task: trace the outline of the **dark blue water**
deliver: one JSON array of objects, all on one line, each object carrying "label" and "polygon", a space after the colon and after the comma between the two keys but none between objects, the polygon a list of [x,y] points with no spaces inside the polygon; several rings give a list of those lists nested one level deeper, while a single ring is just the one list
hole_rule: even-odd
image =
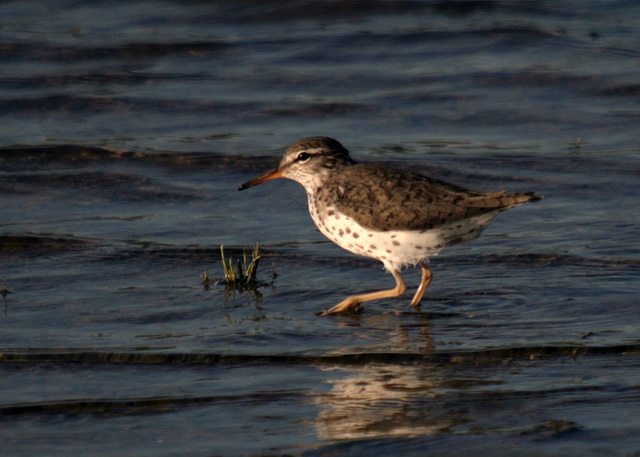
[{"label": "dark blue water", "polygon": [[[640,451],[640,323],[639,124],[640,116],[640,7],[634,2],[256,2],[135,2],[13,1],[0,4],[0,274],[6,281],[0,303],[0,442],[5,455],[235,456],[240,455],[634,455]],[[381,162],[480,190],[535,191],[546,199],[500,215],[478,241],[448,249],[432,262],[434,279],[418,312],[408,306],[410,296],[368,303],[360,315],[321,318],[314,315],[354,293],[392,287],[393,279],[375,262],[348,254],[324,239],[309,219],[304,192],[296,183],[275,181],[239,194],[237,185],[275,166],[288,143],[312,135],[328,135],[341,141],[357,160]],[[258,241],[264,251],[257,277],[264,285],[253,292],[202,284],[200,274],[221,278],[220,245],[237,260]],[[417,286],[420,273],[409,270],[404,275],[409,287]]]}]

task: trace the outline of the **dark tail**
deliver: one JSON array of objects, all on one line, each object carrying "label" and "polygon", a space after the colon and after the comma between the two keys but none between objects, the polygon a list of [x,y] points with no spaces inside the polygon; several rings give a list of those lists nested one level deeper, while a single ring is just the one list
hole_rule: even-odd
[{"label": "dark tail", "polygon": [[506,194],[502,191],[501,195],[491,195],[496,199],[498,204],[496,206],[505,208],[505,209],[520,205],[526,203],[531,202],[535,202],[540,200],[545,197],[535,195],[533,192],[525,192],[513,194]]},{"label": "dark tail", "polygon": [[529,202],[533,202],[541,200],[544,197],[537,196],[532,192],[527,192],[511,194],[508,194],[504,191],[500,191],[496,192],[492,192],[482,193],[470,199],[471,201],[469,205],[471,208],[482,209],[482,211],[505,210]]}]

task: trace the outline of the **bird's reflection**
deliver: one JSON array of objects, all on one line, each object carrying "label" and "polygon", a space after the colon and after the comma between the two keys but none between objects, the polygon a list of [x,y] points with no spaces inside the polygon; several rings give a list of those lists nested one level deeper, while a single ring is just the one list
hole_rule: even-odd
[{"label": "bird's reflection", "polygon": [[[465,422],[465,413],[446,406],[441,398],[446,396],[446,389],[441,386],[442,380],[435,367],[425,363],[399,364],[375,364],[359,367],[345,368],[326,368],[336,370],[336,378],[330,381],[332,388],[330,392],[319,397],[318,401],[323,409],[317,420],[317,433],[321,439],[357,439],[388,436],[410,436],[438,434],[450,429],[456,425]],[[346,371],[350,373],[345,377],[341,377],[337,374]]]},{"label": "bird's reflection", "polygon": [[321,409],[316,425],[319,438],[328,440],[368,438],[390,436],[410,436],[438,434],[466,421],[464,410],[448,405],[442,399],[452,393],[445,380],[448,370],[441,362],[431,362],[427,356],[422,360],[408,362],[407,354],[424,355],[431,352],[433,344],[426,326],[422,328],[399,327],[387,341],[387,353],[376,359],[381,361],[363,365],[342,365],[326,366],[322,369],[335,373],[328,382],[331,386],[330,392],[319,396],[317,401]]}]

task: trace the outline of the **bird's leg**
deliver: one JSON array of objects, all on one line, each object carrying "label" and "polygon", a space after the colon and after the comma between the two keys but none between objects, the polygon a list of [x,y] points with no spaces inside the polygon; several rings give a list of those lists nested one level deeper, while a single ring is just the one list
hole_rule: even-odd
[{"label": "bird's leg", "polygon": [[405,293],[407,288],[399,271],[393,270],[391,272],[396,281],[396,288],[355,296],[351,296],[329,310],[318,313],[318,315],[326,315],[338,313],[352,312],[357,310],[362,303],[373,300],[400,296]]},{"label": "bird's leg", "polygon": [[410,304],[412,307],[416,308],[418,307],[423,296],[432,279],[432,272],[422,260],[419,264],[421,268],[422,272],[422,277],[421,282]]}]

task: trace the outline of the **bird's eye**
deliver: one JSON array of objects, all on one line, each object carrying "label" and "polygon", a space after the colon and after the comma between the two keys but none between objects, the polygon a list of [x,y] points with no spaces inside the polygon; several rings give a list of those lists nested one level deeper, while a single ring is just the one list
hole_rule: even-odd
[{"label": "bird's eye", "polygon": [[296,159],[296,161],[303,163],[309,160],[311,156],[310,155],[310,154],[306,152],[303,152],[299,153]]}]

